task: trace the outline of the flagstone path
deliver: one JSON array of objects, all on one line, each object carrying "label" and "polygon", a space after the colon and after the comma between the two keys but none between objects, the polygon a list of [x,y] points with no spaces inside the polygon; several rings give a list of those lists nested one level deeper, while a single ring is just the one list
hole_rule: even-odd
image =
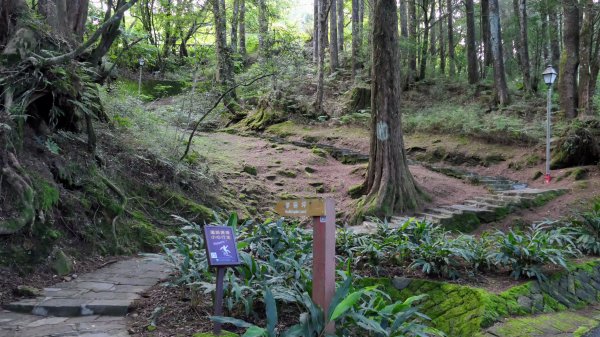
[{"label": "flagstone path", "polygon": [[171,269],[160,255],[146,255],[141,257],[120,261],[90,273],[82,275],[72,281],[59,283],[50,288],[43,289],[43,295],[33,299],[26,299],[4,305],[4,310],[0,310],[0,337],[65,337],[70,336],[93,337],[124,337],[129,335],[125,318],[131,304],[145,291],[170,275]]},{"label": "flagstone path", "polygon": [[593,332],[586,334],[589,330],[600,325],[600,305],[593,305],[577,311],[568,311],[531,316],[510,318],[506,321],[500,322],[485,331],[483,337],[553,337],[581,336],[592,337],[599,336]]}]

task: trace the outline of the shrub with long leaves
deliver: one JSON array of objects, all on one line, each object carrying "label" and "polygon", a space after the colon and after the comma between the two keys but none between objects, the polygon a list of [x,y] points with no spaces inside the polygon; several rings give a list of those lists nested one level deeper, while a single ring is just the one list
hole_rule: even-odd
[{"label": "shrub with long leaves", "polygon": [[535,277],[542,282],[547,277],[543,274],[542,267],[547,264],[557,265],[566,269],[566,258],[579,255],[579,252],[574,245],[572,233],[564,228],[557,228],[553,229],[550,227],[551,223],[545,222],[533,225],[525,231],[513,231],[512,229],[507,233],[499,231],[494,234],[494,250],[489,254],[489,258],[495,265],[510,268],[512,276],[517,279],[523,276],[530,278]]},{"label": "shrub with long leaves", "polygon": [[600,255],[600,200],[595,202],[593,209],[591,211],[581,214],[580,218],[572,223],[576,226],[572,229],[575,231],[577,237],[576,242],[577,247],[582,251],[589,254]]}]

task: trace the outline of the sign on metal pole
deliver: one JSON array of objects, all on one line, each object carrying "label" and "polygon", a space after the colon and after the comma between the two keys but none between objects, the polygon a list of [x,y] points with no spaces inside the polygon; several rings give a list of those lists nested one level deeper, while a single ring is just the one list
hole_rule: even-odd
[{"label": "sign on metal pole", "polygon": [[[335,236],[336,232],[335,219],[335,204],[334,199],[306,199],[284,200],[277,203],[275,209],[278,214],[289,217],[300,217],[311,216],[313,228],[313,282],[312,297],[314,302],[322,308],[325,315],[328,313],[329,307],[335,292]],[[331,333],[335,332],[335,326],[332,324],[327,327],[327,332]]]},{"label": "sign on metal pole", "polygon": [[[226,268],[239,265],[240,261],[237,249],[235,234],[232,227],[224,226],[204,226],[204,232],[206,253],[209,266],[216,267],[217,274],[214,307],[214,316],[222,316],[223,298],[223,285]],[[221,331],[221,324],[215,321],[213,329],[214,335],[220,335]]]}]

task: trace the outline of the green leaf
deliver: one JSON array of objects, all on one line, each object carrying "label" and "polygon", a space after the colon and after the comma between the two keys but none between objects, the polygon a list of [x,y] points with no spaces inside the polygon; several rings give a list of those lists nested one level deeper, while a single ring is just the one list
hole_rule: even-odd
[{"label": "green leaf", "polygon": [[246,330],[246,332],[241,336],[244,337],[260,337],[267,336],[267,331],[266,329],[255,326],[252,326]]},{"label": "green leaf", "polygon": [[277,310],[276,302],[272,293],[268,286],[265,290],[264,301],[265,299],[267,322],[267,331],[269,336],[275,337],[275,329],[278,321]]},{"label": "green leaf", "polygon": [[231,324],[238,327],[243,328],[250,328],[255,326],[251,324],[242,320],[229,317],[219,316],[211,316],[210,318],[212,321],[224,324]]},{"label": "green leaf", "polygon": [[330,318],[331,321],[334,321],[341,316],[355,305],[361,297],[364,291],[363,290],[359,290],[349,295],[341,302],[335,308]]},{"label": "green leaf", "polygon": [[236,212],[232,212],[230,216],[227,223],[227,226],[232,227],[235,233],[237,232],[238,216]]}]

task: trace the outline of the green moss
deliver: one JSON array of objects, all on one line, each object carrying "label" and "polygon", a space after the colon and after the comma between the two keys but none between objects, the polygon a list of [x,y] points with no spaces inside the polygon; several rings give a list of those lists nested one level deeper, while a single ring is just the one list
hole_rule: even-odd
[{"label": "green moss", "polygon": [[281,170],[277,171],[277,173],[278,175],[290,178],[296,178],[297,176],[298,175],[294,172],[290,170]]},{"label": "green moss", "polygon": [[171,192],[167,204],[174,209],[179,209],[183,212],[187,214],[192,214],[201,220],[205,221],[209,221],[214,218],[214,211],[208,207],[195,202],[189,199],[183,195],[175,192]]},{"label": "green moss", "polygon": [[320,157],[325,158],[327,157],[328,153],[328,152],[320,148],[314,147],[311,150],[312,153]]},{"label": "green moss", "polygon": [[534,181],[538,179],[544,175],[541,171],[536,171],[532,178],[533,182]]},{"label": "green moss", "polygon": [[59,190],[51,184],[46,181],[42,180],[38,180],[36,183],[36,207],[42,210],[49,210],[54,206],[58,204],[60,197]]},{"label": "green moss", "polygon": [[350,187],[348,191],[348,195],[352,198],[355,199],[359,198],[362,194],[364,187],[365,186],[361,183]]},{"label": "green moss", "polygon": [[248,165],[244,165],[242,171],[251,175],[256,176],[257,174],[257,168],[253,166]]},{"label": "green moss", "polygon": [[297,130],[298,126],[292,121],[285,121],[285,122],[269,126],[266,130],[268,132],[276,135],[280,137],[285,138],[291,135],[295,134],[295,130]]},{"label": "green moss", "polygon": [[586,175],[587,177],[588,170],[585,168],[577,167],[579,168],[574,169],[572,175],[574,180],[577,181],[585,179]]}]

